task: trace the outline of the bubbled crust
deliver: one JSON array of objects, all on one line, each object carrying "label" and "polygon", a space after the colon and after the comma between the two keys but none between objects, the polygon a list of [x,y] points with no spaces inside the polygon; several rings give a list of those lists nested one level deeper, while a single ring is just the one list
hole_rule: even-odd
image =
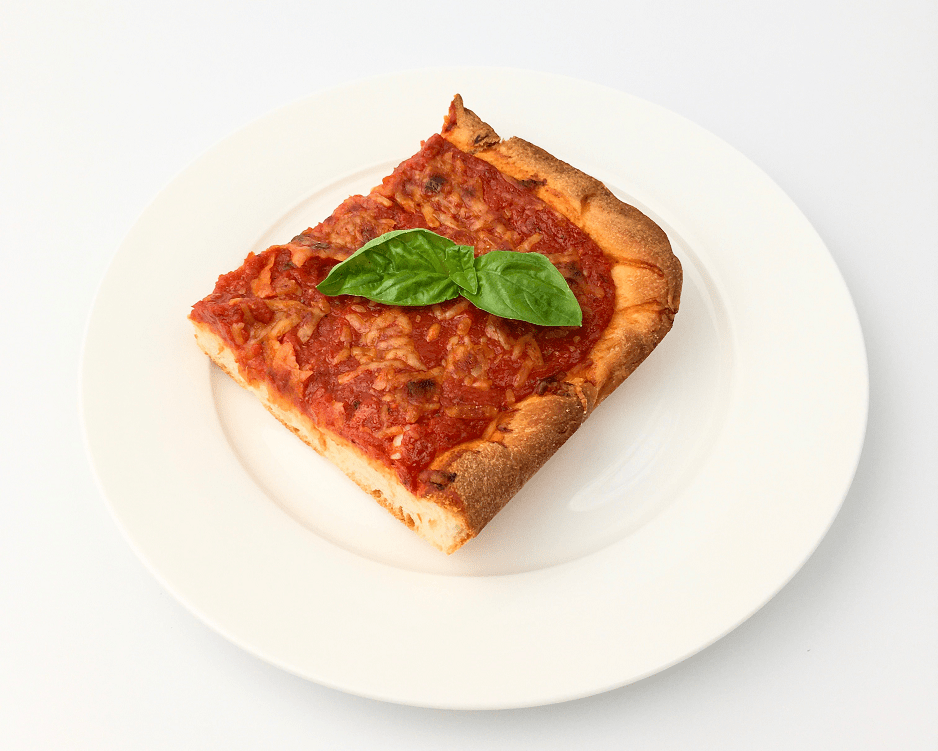
[{"label": "bubbled crust", "polygon": [[431,467],[440,472],[441,482],[434,493],[462,513],[473,536],[488,522],[584,421],[591,411],[641,363],[669,331],[680,303],[682,269],[663,230],[638,210],[616,199],[602,183],[527,142],[515,137],[503,142],[494,130],[464,106],[460,95],[455,96],[441,134],[453,145],[491,164],[504,174],[533,186],[540,198],[587,233],[603,251],[609,262],[617,294],[612,320],[589,356],[590,364],[585,370],[571,374],[558,394],[529,397],[516,404],[516,410],[503,421],[501,441],[481,440],[459,446],[437,458]]}]

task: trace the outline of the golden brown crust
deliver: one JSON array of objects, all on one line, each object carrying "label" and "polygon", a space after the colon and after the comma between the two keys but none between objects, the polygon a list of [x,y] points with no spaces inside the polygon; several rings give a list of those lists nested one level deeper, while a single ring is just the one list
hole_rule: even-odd
[{"label": "golden brown crust", "polygon": [[437,458],[431,466],[452,477],[451,482],[436,495],[459,507],[474,537],[577,429],[586,420],[588,400],[577,395],[577,387],[570,384],[563,393],[530,397],[518,403],[518,409],[503,419],[500,440],[480,440],[458,446]]},{"label": "golden brown crust", "polygon": [[531,396],[519,402],[487,438],[464,443],[437,457],[430,468],[432,477],[427,490],[418,496],[405,489],[389,466],[371,459],[346,440],[319,427],[262,383],[252,383],[243,375],[230,348],[208,328],[195,322],[197,340],[204,351],[239,383],[255,393],[270,412],[315,450],[327,457],[398,518],[448,554],[476,535],[578,428],[596,406],[644,360],[670,328],[679,305],[682,279],[680,266],[663,231],[642,213],[615,198],[603,184],[519,138],[502,141],[493,129],[464,107],[460,95],[455,96],[441,134],[453,145],[488,162],[504,174],[533,186],[539,197],[590,235],[609,260],[616,289],[615,309],[609,325],[589,356],[588,365],[569,375],[555,393]]},{"label": "golden brown crust", "polygon": [[502,142],[492,128],[463,106],[462,97],[456,94],[441,135],[454,145],[482,159],[512,178],[534,185],[537,196],[586,232],[604,252],[611,265],[616,288],[616,303],[612,321],[592,354],[593,367],[584,379],[598,388],[596,403],[609,395],[647,356],[670,329],[680,303],[682,272],[680,263],[673,253],[666,235],[655,223],[637,209],[618,200],[603,184],[535,146],[516,137]]},{"label": "golden brown crust", "polygon": [[462,506],[475,535],[585,420],[594,408],[641,363],[669,331],[680,302],[683,272],[664,232],[640,211],[616,199],[602,183],[517,137],[503,142],[491,127],[465,107],[457,93],[441,133],[451,144],[491,164],[504,174],[532,186],[542,200],[589,234],[609,259],[616,288],[616,306],[610,324],[591,353],[589,369],[569,376],[560,395],[530,396],[516,405],[516,410],[501,424],[508,430],[498,442],[482,440],[456,447],[435,460],[432,467],[455,477],[439,494]]}]

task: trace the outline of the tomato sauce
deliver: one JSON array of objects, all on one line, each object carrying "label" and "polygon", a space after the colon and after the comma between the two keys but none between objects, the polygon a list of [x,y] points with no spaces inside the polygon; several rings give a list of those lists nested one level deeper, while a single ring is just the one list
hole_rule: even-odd
[{"label": "tomato sauce", "polygon": [[[582,231],[537,198],[531,187],[506,177],[486,162],[465,154],[436,134],[367,196],[349,198],[328,219],[284,244],[250,256],[238,270],[220,277],[212,294],[193,306],[192,319],[207,324],[232,347],[248,378],[270,382],[316,423],[346,438],[369,456],[394,468],[404,485],[416,493],[427,486],[429,466],[438,455],[460,443],[482,437],[500,439],[499,423],[527,396],[552,392],[568,373],[588,365],[588,355],[612,317],[615,291],[609,266],[598,246]],[[546,327],[495,317],[460,298],[426,307],[390,307],[352,296],[325,297],[315,289],[331,268],[369,240],[389,230],[426,227],[461,244],[474,246],[477,256],[495,249],[543,253],[555,264],[567,280],[583,311],[581,327]]]}]

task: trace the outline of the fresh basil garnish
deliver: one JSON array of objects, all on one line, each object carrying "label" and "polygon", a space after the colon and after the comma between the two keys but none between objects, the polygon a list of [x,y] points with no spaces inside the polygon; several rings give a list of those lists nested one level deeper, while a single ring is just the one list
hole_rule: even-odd
[{"label": "fresh basil garnish", "polygon": [[444,250],[446,265],[449,272],[449,277],[463,290],[473,293],[479,292],[479,284],[475,264],[474,250],[472,246],[457,245],[438,235],[435,236],[450,243],[449,247]]},{"label": "fresh basil garnish", "polygon": [[429,305],[457,297],[461,289],[478,290],[474,268],[472,247],[455,245],[447,238],[422,228],[388,232],[368,242],[347,259],[334,267],[317,288],[325,295],[349,294],[362,296],[380,303],[399,305]]},{"label": "fresh basil garnish", "polygon": [[345,294],[362,296],[381,303],[405,306],[429,305],[451,299],[461,294],[481,309],[499,316],[546,326],[578,326],[582,324],[582,311],[566,280],[544,255],[496,250],[475,258],[472,246],[459,245],[429,230],[419,229],[390,231],[368,242],[346,260],[336,265],[316,289],[328,296]]},{"label": "fresh basil garnish", "polygon": [[463,291],[463,295],[479,308],[502,317],[522,320],[544,326],[578,326],[582,324],[582,311],[566,281],[554,265],[543,255],[536,253],[523,253],[507,251],[492,251],[475,259],[476,272],[479,282],[479,293]]}]

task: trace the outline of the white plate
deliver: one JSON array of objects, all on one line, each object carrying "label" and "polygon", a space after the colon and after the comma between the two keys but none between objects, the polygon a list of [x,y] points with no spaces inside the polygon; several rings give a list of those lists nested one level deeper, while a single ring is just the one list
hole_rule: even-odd
[{"label": "white plate", "polygon": [[[868,389],[863,340],[849,294],[824,245],[801,213],[770,179],[734,150],[694,124],[644,101],[592,84],[531,72],[469,69],[398,74],[348,85],[278,110],[215,146],[178,177],[141,216],[113,260],[93,308],[84,349],[82,403],[88,447],[102,490],[129,541],[163,585],[208,624],[253,654],[311,680],[357,694],[415,705],[458,708],[499,708],[544,704],[594,694],[658,672],[721,638],[771,598],[805,562],[832,522],[852,479],[864,435]],[[478,538],[448,558],[426,545],[300,442],[210,364],[195,346],[186,317],[190,305],[211,291],[217,275],[238,267],[246,253],[289,238],[324,218],[350,193],[366,191],[440,127],[451,97],[456,91],[503,136],[518,134],[605,181],[619,196],[643,209],[666,229],[685,269],[684,297],[673,330],[643,366],[614,394]]]}]

